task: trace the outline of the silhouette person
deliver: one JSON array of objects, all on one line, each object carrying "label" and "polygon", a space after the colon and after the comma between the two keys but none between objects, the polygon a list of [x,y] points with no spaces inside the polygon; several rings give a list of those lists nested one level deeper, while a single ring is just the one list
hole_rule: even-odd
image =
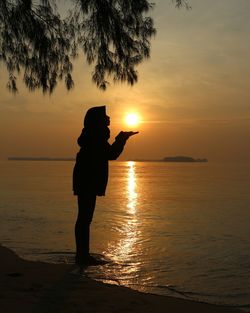
[{"label": "silhouette person", "polygon": [[76,253],[75,260],[76,264],[85,265],[93,265],[99,262],[89,253],[90,231],[90,227],[92,220],[96,203],[96,196],[104,196],[108,180],[108,160],[116,160],[121,153],[128,138],[139,132],[120,132],[116,137],[114,142],[111,146],[108,141],[110,137],[110,131],[108,127],[110,124],[110,118],[106,114],[106,110],[105,106],[91,107],[87,112],[84,119],[84,127],[77,141],[80,149],[76,157],[76,161],[73,172],[73,190],[78,199],[78,214],[75,226],[75,231]]}]

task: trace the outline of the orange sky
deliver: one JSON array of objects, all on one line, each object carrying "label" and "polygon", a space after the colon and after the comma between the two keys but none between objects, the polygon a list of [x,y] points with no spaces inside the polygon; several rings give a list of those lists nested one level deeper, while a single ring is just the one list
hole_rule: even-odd
[{"label": "orange sky", "polygon": [[74,65],[75,88],[69,93],[60,84],[52,96],[43,96],[41,92],[29,93],[22,85],[21,78],[19,82],[19,94],[15,96],[6,90],[7,75],[5,70],[1,64],[0,87],[1,92],[0,105],[0,159],[9,156],[74,156],[78,148],[75,141],[82,128],[82,116],[88,107],[106,104],[108,113],[111,117],[111,130],[112,138],[121,130],[126,130],[123,120],[126,113],[134,111],[139,113],[143,121],[138,128],[140,134],[132,138],[126,148],[122,158],[161,158],[168,155],[189,155],[195,157],[206,157],[211,161],[250,161],[250,97],[249,88],[250,66],[249,58],[250,46],[250,0],[189,0],[193,10],[176,10],[169,0],[157,0],[153,14],[158,34],[152,41],[152,51],[151,58],[138,67],[140,81],[132,87],[119,84],[110,86],[106,92],[99,91],[91,81],[91,70],[81,57]]}]

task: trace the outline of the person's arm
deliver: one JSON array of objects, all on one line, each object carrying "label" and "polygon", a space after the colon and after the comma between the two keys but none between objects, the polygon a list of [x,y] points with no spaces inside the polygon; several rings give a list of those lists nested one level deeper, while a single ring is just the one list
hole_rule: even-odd
[{"label": "person's arm", "polygon": [[121,131],[115,138],[115,140],[113,144],[111,145],[109,145],[108,158],[109,160],[113,160],[117,159],[122,152],[128,138],[138,133],[139,132],[135,132],[129,131],[131,132],[125,132]]}]

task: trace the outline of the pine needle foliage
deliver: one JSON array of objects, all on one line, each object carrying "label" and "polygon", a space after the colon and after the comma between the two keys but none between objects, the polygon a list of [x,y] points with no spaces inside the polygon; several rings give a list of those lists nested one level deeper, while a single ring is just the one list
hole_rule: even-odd
[{"label": "pine needle foliage", "polygon": [[[25,85],[31,91],[40,89],[45,93],[52,93],[60,80],[64,80],[67,90],[71,89],[74,85],[72,74],[73,67],[72,63],[74,58],[78,55],[78,51],[82,50],[88,63],[93,66],[92,81],[102,90],[106,89],[110,79],[116,82],[126,82],[131,85],[138,81],[137,65],[150,56],[150,39],[156,32],[152,19],[148,14],[154,5],[146,0],[71,0],[71,9],[65,19],[60,16],[55,0],[0,0],[0,61],[5,64],[9,74],[7,86],[10,91],[14,93],[18,91],[17,84],[17,75],[22,74]],[[173,0],[177,7],[187,4],[185,0]]]}]

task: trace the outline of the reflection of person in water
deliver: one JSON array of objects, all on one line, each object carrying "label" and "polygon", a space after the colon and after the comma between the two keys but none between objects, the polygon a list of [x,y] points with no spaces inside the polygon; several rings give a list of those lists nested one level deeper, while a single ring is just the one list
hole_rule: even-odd
[{"label": "reflection of person in water", "polygon": [[105,106],[89,108],[84,119],[84,127],[80,136],[77,142],[80,147],[80,151],[77,153],[76,162],[73,173],[73,188],[74,194],[78,196],[78,214],[75,226],[76,254],[75,260],[77,264],[95,264],[97,261],[89,254],[89,241],[90,227],[96,203],[96,196],[104,196],[108,178],[108,160],[115,160],[122,152],[127,139],[138,132],[120,132],[115,139],[114,143],[111,146],[108,142],[110,135],[110,131],[108,127],[110,123],[110,119],[106,114]]}]

